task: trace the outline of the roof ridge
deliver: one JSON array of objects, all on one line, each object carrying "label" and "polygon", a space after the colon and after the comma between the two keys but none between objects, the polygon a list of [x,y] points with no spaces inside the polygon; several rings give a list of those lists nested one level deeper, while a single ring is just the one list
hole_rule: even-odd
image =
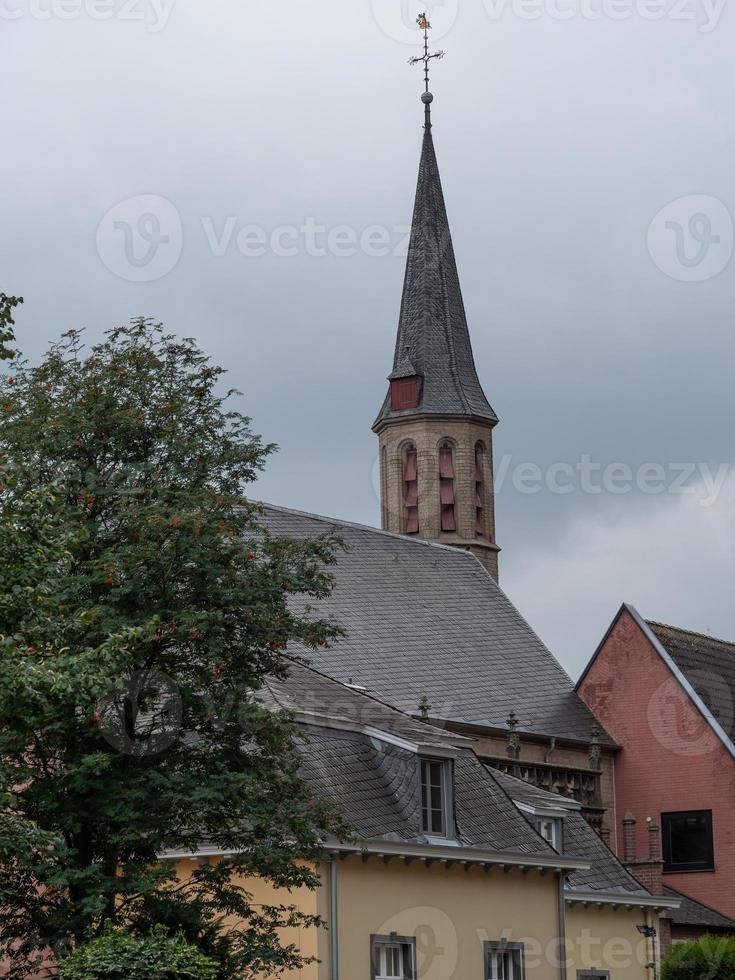
[{"label": "roof ridge", "polygon": [[735,652],[735,641],[728,640],[705,633],[651,620],[646,620],[647,625],[652,629],[659,628],[699,638],[733,648],[733,652]]},{"label": "roof ridge", "polygon": [[384,536],[410,544],[437,549],[477,561],[479,568],[483,568],[482,564],[477,560],[473,553],[451,545],[446,545],[438,542],[390,531],[341,518],[328,516],[262,501],[250,501],[271,510],[309,518],[335,526],[340,525]]},{"label": "roof ridge", "polygon": [[[445,740],[452,741],[454,737],[448,730],[430,722],[425,723],[409,713],[383,700],[374,694],[368,689],[360,690],[321,671],[310,663],[305,662],[295,657],[284,655],[284,659],[313,673],[331,684],[336,685],[348,691],[357,698],[367,698],[389,711],[398,715],[414,724],[426,724],[427,731],[439,733]],[[466,748],[472,750],[469,745],[462,746],[463,741],[467,742],[474,741],[465,736],[458,736],[455,744],[460,748]],[[373,728],[379,728],[375,724]]]}]

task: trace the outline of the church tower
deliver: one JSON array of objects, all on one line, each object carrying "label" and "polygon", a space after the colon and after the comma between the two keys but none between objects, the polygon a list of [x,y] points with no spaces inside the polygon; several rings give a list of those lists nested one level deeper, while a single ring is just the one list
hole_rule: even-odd
[{"label": "church tower", "polygon": [[432,95],[428,89],[428,45],[425,21],[425,54],[422,60],[427,70],[426,90],[421,96],[425,109],[423,141],[395,351],[389,390],[373,427],[379,438],[382,528],[396,532],[471,550],[494,578],[498,578],[498,551],[495,534],[492,434],[498,419],[483,392],[476,371],[433,141],[431,118]]}]

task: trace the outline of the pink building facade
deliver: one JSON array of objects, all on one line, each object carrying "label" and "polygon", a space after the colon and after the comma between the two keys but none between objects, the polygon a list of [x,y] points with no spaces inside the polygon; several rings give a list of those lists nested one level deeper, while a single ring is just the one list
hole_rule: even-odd
[{"label": "pink building facade", "polygon": [[644,621],[632,606],[623,606],[577,685],[578,692],[621,748],[615,760],[616,809],[618,824],[611,838],[619,856],[624,857],[624,814],[632,814],[641,826],[650,817],[661,829],[664,866],[663,884],[731,917],[735,917],[735,759],[733,694],[735,675],[735,644]]}]

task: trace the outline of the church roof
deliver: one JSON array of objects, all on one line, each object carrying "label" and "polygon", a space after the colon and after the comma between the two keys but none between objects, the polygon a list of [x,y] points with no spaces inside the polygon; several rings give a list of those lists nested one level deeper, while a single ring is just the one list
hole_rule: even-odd
[{"label": "church roof", "polygon": [[339,553],[334,575],[337,586],[329,599],[315,604],[321,615],[327,614],[347,632],[330,647],[304,653],[319,670],[342,682],[352,682],[396,708],[417,716],[422,697],[429,699],[431,718],[504,730],[511,710],[519,716],[519,731],[588,743],[595,718],[574,690],[571,679],[476,558],[470,552],[345,522],[266,505],[263,520],[272,534],[311,538],[335,530],[347,548]]},{"label": "church roof", "polygon": [[431,124],[425,126],[393,367],[390,379],[407,377],[407,364],[422,379],[418,407],[394,412],[388,394],[375,423],[374,428],[389,419],[428,414],[474,416],[495,424],[498,419],[483,392],[476,371],[438,167],[434,148]]}]

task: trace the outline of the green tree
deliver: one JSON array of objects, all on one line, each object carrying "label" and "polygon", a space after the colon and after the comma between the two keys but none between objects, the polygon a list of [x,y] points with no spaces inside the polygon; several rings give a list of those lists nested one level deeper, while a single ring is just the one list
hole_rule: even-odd
[{"label": "green tree", "polygon": [[103,935],[83,944],[79,949],[59,962],[59,973],[61,980],[216,980],[217,964],[211,959],[203,955],[180,936],[169,937],[166,930],[159,926],[154,929],[151,935],[144,937],[136,937],[107,928]]},{"label": "green tree", "polygon": [[10,296],[0,291],[0,360],[7,360],[13,357],[16,352],[9,345],[15,341],[15,336],[13,328],[14,322],[13,314],[15,309],[18,305],[23,303],[23,298]]},{"label": "green tree", "polygon": [[[256,906],[242,879],[256,875],[286,889],[319,884],[308,862],[320,856],[320,841],[337,825],[300,779],[290,721],[261,708],[253,696],[268,675],[283,676],[288,667],[282,650],[290,640],[308,645],[327,644],[339,631],[309,610],[308,599],[329,594],[336,542],[329,537],[304,542],[270,536],[261,528],[259,507],[242,496],[271,451],[250,431],[249,420],[230,407],[232,392],[220,393],[221,374],[191,340],[178,340],[141,318],[87,349],[76,332],[65,334],[36,367],[16,358],[0,387],[0,786],[9,796],[4,815],[28,840],[0,870],[0,942],[12,951],[11,977],[23,977],[50,946],[58,955],[110,922],[140,936],[160,922],[217,959],[222,977],[277,973],[300,964],[299,950],[280,944],[279,927],[315,922],[292,905]],[[198,863],[184,883],[175,880],[171,862],[156,860],[164,851],[193,851],[206,838],[232,855],[218,863]],[[242,924],[236,931],[224,925],[225,916]]]},{"label": "green tree", "polygon": [[662,965],[662,980],[735,980],[735,939],[728,936],[706,936],[699,940],[677,944]]}]

